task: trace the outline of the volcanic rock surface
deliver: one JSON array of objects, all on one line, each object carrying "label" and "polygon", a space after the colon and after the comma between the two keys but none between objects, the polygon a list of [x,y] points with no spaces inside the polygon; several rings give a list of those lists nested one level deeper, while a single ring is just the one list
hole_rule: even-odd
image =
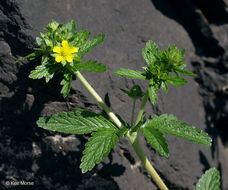
[{"label": "volcanic rock surface", "polygon": [[[157,190],[156,186],[146,172],[127,140],[123,139],[117,143],[112,153],[90,172],[82,174],[79,168],[83,148],[89,136],[69,135],[56,133],[40,129],[36,126],[36,120],[41,116],[68,111],[70,107],[78,107],[97,112],[101,110],[92,97],[80,83],[77,79],[73,80],[71,92],[65,101],[60,94],[60,77],[56,76],[48,85],[42,80],[32,80],[28,78],[29,73],[40,62],[36,61],[15,63],[17,59],[30,53],[35,46],[35,39],[48,23],[54,20],[63,23],[73,19],[77,22],[78,30],[86,29],[94,35],[105,32],[106,37],[104,42],[89,53],[85,59],[96,59],[108,66],[108,72],[101,74],[84,72],[85,77],[110,106],[112,110],[122,116],[126,121],[130,121],[131,106],[132,102],[121,92],[120,88],[129,89],[135,84],[140,84],[145,91],[147,85],[144,81],[127,79],[115,76],[111,72],[121,67],[135,69],[139,69],[146,64],[141,55],[141,51],[147,41],[152,38],[161,48],[167,48],[169,44],[175,44],[180,49],[186,49],[186,60],[187,68],[198,75],[194,78],[187,77],[188,84],[182,87],[174,88],[170,86],[168,96],[159,91],[159,99],[157,107],[153,107],[149,102],[146,108],[147,116],[153,114],[170,113],[174,114],[180,119],[208,132],[213,139],[213,147],[206,147],[167,135],[171,155],[168,159],[160,157],[141,137],[140,141],[148,157],[171,190],[187,190],[194,189],[195,184],[205,170],[215,166],[220,170],[222,177],[222,190],[228,190],[228,125],[228,25],[227,0],[210,0],[206,2],[202,0],[106,0],[67,0],[63,1],[55,0],[0,0],[0,7],[0,171],[0,189],[8,189],[71,190],[76,189],[111,190],[124,189],[139,190]],[[5,181],[21,181],[21,180],[33,182],[31,186],[19,186],[7,185]]]}]

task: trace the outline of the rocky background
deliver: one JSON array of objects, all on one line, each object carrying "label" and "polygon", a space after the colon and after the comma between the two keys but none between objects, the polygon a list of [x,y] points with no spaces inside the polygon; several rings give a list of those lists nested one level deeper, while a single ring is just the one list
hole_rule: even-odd
[{"label": "rocky background", "polygon": [[[148,175],[128,142],[124,139],[120,141],[110,155],[92,171],[82,175],[79,166],[83,148],[89,136],[67,135],[47,131],[38,128],[35,123],[39,116],[48,115],[68,110],[72,107],[78,107],[96,111],[102,110],[76,78],[74,81],[71,92],[66,100],[60,96],[59,76],[46,85],[44,80],[32,80],[28,78],[30,71],[39,63],[35,61],[15,64],[15,60],[30,53],[35,46],[35,38],[52,19],[62,23],[73,19],[77,21],[79,30],[88,29],[92,34],[105,33],[106,37],[104,43],[95,48],[87,57],[97,59],[108,66],[108,72],[103,74],[89,73],[83,73],[100,94],[116,113],[123,115],[123,119],[130,120],[130,109],[132,102],[121,92],[120,88],[130,89],[134,84],[139,84],[145,89],[147,84],[143,84],[140,80],[128,80],[112,75],[113,71],[120,67],[140,69],[145,63],[140,53],[147,40],[152,39],[162,48],[166,48],[170,44],[176,44],[179,49],[186,49],[186,62],[188,69],[196,73],[197,77],[188,79],[188,84],[178,88],[169,87],[169,92],[166,96],[160,91],[158,106],[154,107],[148,103],[146,110],[148,114],[157,113],[173,113],[180,119],[207,131],[213,139],[213,147],[207,147],[169,136],[168,141],[171,152],[169,159],[162,158],[141,138],[141,143],[146,153],[157,170],[171,190],[192,190],[197,181],[204,171],[211,167],[215,167],[220,170],[222,177],[222,190],[228,190],[228,125],[228,21],[228,0],[98,0],[94,1],[90,0],[0,0],[0,189],[79,190],[85,189],[100,190],[128,190],[157,190],[156,186]],[[6,181],[22,181],[34,182],[32,186],[19,186],[7,185]]]}]

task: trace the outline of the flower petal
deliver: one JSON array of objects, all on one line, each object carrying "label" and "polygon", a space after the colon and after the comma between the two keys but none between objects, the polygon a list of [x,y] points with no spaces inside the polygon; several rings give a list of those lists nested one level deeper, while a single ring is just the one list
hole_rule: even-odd
[{"label": "flower petal", "polygon": [[59,55],[55,58],[56,62],[60,63],[58,62],[61,62],[63,59],[63,57]]},{"label": "flower petal", "polygon": [[71,63],[73,60],[73,56],[72,55],[68,55],[66,58],[67,62]]},{"label": "flower petal", "polygon": [[78,48],[76,47],[71,47],[70,50],[71,53],[75,53],[78,52]]},{"label": "flower petal", "polygon": [[57,46],[56,45],[53,49],[53,52],[58,53],[62,52],[61,51],[61,48]]},{"label": "flower petal", "polygon": [[63,48],[67,48],[68,46],[68,41],[64,40],[63,42],[62,40],[62,46]]}]

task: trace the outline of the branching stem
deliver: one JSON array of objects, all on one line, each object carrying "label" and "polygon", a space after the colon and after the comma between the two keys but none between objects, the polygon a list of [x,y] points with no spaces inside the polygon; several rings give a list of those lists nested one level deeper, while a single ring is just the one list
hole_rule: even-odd
[{"label": "branching stem", "polygon": [[[168,190],[168,189],[149,161],[139,144],[138,142],[137,133],[131,133],[133,134],[128,134],[127,136],[133,147],[138,156],[144,165],[148,172],[152,177],[158,186],[161,190]],[[78,78],[91,94],[99,104],[105,111],[116,125],[120,128],[122,127],[122,124],[115,114],[112,112],[102,99],[96,92],[83,76],[81,74],[79,71],[76,71],[75,74]],[[144,97],[138,116],[136,122],[136,124],[140,121],[148,98],[148,91]]]},{"label": "branching stem", "polygon": [[119,128],[123,127],[122,126],[122,124],[115,114],[112,112],[111,111],[109,108],[102,99],[93,88],[87,81],[79,71],[76,71],[75,74],[78,78],[91,94],[99,104],[105,111],[108,115]]}]

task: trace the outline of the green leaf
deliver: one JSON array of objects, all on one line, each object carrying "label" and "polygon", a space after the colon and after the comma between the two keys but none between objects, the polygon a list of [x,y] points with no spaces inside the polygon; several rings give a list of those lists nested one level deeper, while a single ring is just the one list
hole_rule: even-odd
[{"label": "green leaf", "polygon": [[70,73],[65,73],[63,77],[63,79],[60,84],[64,86],[62,87],[61,91],[61,94],[63,94],[63,97],[66,98],[66,97],[70,91],[72,79],[72,74]]},{"label": "green leaf", "polygon": [[204,173],[196,185],[196,190],[220,190],[220,175],[219,171],[215,168],[211,168]]},{"label": "green leaf", "polygon": [[153,148],[159,152],[160,154],[161,155],[166,157],[167,159],[169,156],[169,152],[168,145],[165,138],[161,132],[157,130],[150,127],[145,127],[141,130],[143,130],[143,136],[145,136],[147,140],[147,142],[151,144]]},{"label": "green leaf", "polygon": [[145,75],[141,72],[137,70],[125,69],[126,68],[121,68],[119,69],[114,71],[113,73],[120,76],[128,78],[134,78],[139,79],[146,80],[146,76],[143,76]]},{"label": "green leaf", "polygon": [[76,22],[73,20],[70,21],[65,24],[65,26],[67,30],[71,35],[75,35],[76,33]]},{"label": "green leaf", "polygon": [[152,128],[160,131],[161,133],[168,134],[172,135],[192,141],[197,143],[202,144],[206,146],[210,146],[211,144],[212,139],[209,137],[207,133],[201,130],[194,127],[195,126],[190,126],[186,123],[179,121],[176,117],[172,115],[163,114],[159,116],[156,115],[149,119],[148,119],[144,125],[145,128]]},{"label": "green leaf", "polygon": [[97,63],[97,61],[90,61],[92,60],[82,63],[74,64],[73,68],[76,70],[82,71],[97,72],[106,72],[106,66],[104,65],[101,64],[103,63]]},{"label": "green leaf", "polygon": [[110,128],[115,128],[115,125],[111,122],[102,116],[102,115],[87,111],[82,110],[78,110],[74,112],[67,112],[69,113],[63,112],[59,114],[55,114],[50,116],[41,117],[37,122],[37,125],[41,128],[64,133],[71,134],[87,134],[97,130],[105,128],[109,129]]},{"label": "green leaf", "polygon": [[104,34],[100,34],[92,38],[87,40],[79,49],[78,54],[79,56],[84,54],[88,52],[93,48],[100,43],[104,41],[105,34],[104,36]]},{"label": "green leaf", "polygon": [[182,67],[184,64],[183,55],[184,57],[185,51],[186,50],[180,50],[182,51],[178,50],[178,48],[174,45],[167,47],[167,50],[162,50],[160,56],[160,60],[162,63],[175,65],[177,67]]},{"label": "green leaf", "polygon": [[142,91],[140,86],[138,85],[134,85],[131,89],[130,91],[129,91],[122,89],[121,90],[130,97],[134,99],[136,99],[140,98],[144,96],[144,93]]},{"label": "green leaf", "polygon": [[187,81],[185,79],[178,76],[173,76],[169,75],[166,80],[168,83],[174,86],[178,86],[176,87],[181,86],[187,83]]},{"label": "green leaf", "polygon": [[122,125],[124,126],[119,129],[118,130],[116,133],[118,137],[125,137],[125,136],[129,130],[130,128],[130,126],[128,125]]},{"label": "green leaf", "polygon": [[144,58],[148,65],[152,65],[156,63],[158,60],[158,59],[160,52],[158,45],[151,40],[150,40],[146,43],[146,47],[144,49],[143,47],[142,54],[143,58]]},{"label": "green leaf", "polygon": [[48,24],[46,28],[49,32],[53,32],[54,31],[59,27],[59,23],[57,23],[57,22],[53,20],[52,22]]},{"label": "green leaf", "polygon": [[40,79],[44,77],[46,82],[46,83],[50,81],[49,80],[53,78],[54,74],[60,67],[60,65],[54,64],[50,63],[52,64],[46,63],[44,61],[44,63],[36,67],[35,70],[32,70],[29,76],[29,78],[36,79]]},{"label": "green leaf", "polygon": [[88,141],[85,145],[85,149],[83,152],[83,158],[82,156],[80,167],[82,171],[82,173],[92,170],[95,165],[102,161],[103,158],[109,154],[112,148],[114,148],[116,140],[117,141],[118,141],[118,137],[116,134],[116,133],[115,129],[111,128],[109,129],[103,129],[96,132],[92,133],[92,137],[90,137]]},{"label": "green leaf", "polygon": [[83,30],[77,33],[77,34],[71,43],[72,45],[78,47],[83,46],[81,45],[85,43],[87,38],[90,34],[87,30]]},{"label": "green leaf", "polygon": [[176,68],[175,70],[179,72],[188,76],[189,76],[193,77],[197,75],[189,71],[182,69]]},{"label": "green leaf", "polygon": [[155,86],[151,85],[148,87],[148,93],[150,100],[153,105],[156,105],[156,102],[158,98],[157,94],[157,90]]},{"label": "green leaf", "polygon": [[33,60],[38,57],[41,53],[40,51],[36,51],[26,56],[19,59],[14,63],[16,63],[20,62],[26,59]]},{"label": "green leaf", "polygon": [[166,82],[162,82],[161,85],[162,89],[166,95],[168,92],[168,86]]}]

